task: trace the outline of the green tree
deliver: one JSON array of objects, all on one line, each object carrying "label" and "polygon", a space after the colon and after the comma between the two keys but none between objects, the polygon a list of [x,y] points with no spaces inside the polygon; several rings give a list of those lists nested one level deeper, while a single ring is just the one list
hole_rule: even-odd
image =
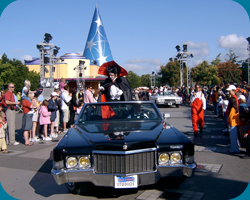
[{"label": "green tree", "polygon": [[14,83],[15,87],[15,91],[21,91],[24,85],[24,81],[27,79],[30,80],[31,84],[31,90],[36,90],[39,84],[39,77],[40,79],[39,73],[33,71],[29,71],[27,66],[21,63],[23,62],[20,61],[15,59],[11,60],[10,61],[4,53],[0,61],[0,86],[4,86],[5,89],[7,89],[7,85],[11,82]]},{"label": "green tree", "polygon": [[238,63],[237,58],[240,56],[238,56],[234,53],[232,49],[231,48],[227,54],[226,55],[228,56],[228,60],[227,58],[224,60],[229,61],[233,63]]},{"label": "green tree", "polygon": [[145,74],[147,75],[142,75],[141,78],[141,86],[145,86],[150,88],[151,85],[150,78],[151,75],[149,74]]},{"label": "green tree", "polygon": [[216,65],[221,62],[220,55],[221,57],[221,53],[219,53],[215,59],[215,61],[214,59],[211,63],[212,65]]},{"label": "green tree", "polygon": [[157,73],[162,77],[158,77],[161,84],[165,85],[167,84],[171,86],[175,86],[180,85],[180,63],[177,61],[169,61],[166,66],[162,66],[160,67],[160,71]]},{"label": "green tree", "polygon": [[241,78],[241,74],[242,72],[240,68],[240,65],[230,61],[228,61],[226,62],[220,63],[216,66],[218,66],[218,77],[220,78],[221,82],[231,83],[232,82],[236,83],[240,83]]},{"label": "green tree", "polygon": [[141,86],[141,80],[140,76],[136,74],[132,71],[131,70],[128,72],[128,76],[126,77],[128,80],[132,88],[136,88],[140,86]]},{"label": "green tree", "polygon": [[220,80],[218,76],[217,75],[217,66],[213,65],[209,65],[207,61],[204,61],[195,67],[191,69],[191,77],[193,82],[203,85],[207,85],[208,86],[212,84],[213,85],[218,84]]}]

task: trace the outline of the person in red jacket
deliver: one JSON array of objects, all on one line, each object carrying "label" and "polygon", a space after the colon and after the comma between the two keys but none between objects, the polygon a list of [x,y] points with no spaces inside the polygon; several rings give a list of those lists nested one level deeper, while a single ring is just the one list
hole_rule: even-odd
[{"label": "person in red jacket", "polygon": [[195,90],[192,94],[190,99],[191,103],[192,125],[193,124],[194,137],[197,137],[198,135],[198,127],[199,125],[200,133],[204,132],[203,131],[204,119],[204,111],[206,108],[206,100],[204,94],[202,93],[200,85],[196,84],[195,86]]}]

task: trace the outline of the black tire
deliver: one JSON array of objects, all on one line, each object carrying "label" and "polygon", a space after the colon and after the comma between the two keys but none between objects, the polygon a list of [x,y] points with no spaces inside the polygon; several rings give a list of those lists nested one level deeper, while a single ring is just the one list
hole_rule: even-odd
[{"label": "black tire", "polygon": [[74,194],[83,194],[88,192],[93,186],[93,184],[88,182],[81,182],[79,183],[65,183],[65,184],[69,191],[70,192]]},{"label": "black tire", "polygon": [[161,185],[165,187],[163,188],[175,188],[182,184],[186,179],[187,177],[185,176],[181,176],[183,177],[167,177],[160,180],[159,183]]},{"label": "black tire", "polygon": [[178,104],[176,104],[176,108],[179,108],[180,105]]}]

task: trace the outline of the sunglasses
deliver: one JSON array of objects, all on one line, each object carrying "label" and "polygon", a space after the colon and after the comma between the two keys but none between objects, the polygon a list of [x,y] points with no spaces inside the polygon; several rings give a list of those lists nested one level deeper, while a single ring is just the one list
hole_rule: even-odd
[{"label": "sunglasses", "polygon": [[14,85],[13,87],[9,87],[11,88],[15,88]]}]

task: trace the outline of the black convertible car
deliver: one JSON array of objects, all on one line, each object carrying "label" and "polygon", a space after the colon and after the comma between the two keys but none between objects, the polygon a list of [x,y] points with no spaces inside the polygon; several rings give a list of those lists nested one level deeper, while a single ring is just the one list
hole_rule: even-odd
[{"label": "black convertible car", "polygon": [[196,166],[194,159],[194,143],[190,140],[182,133],[167,123],[168,113],[161,114],[154,102],[144,101],[132,101],[128,102],[124,101],[118,101],[114,102],[85,104],[80,113],[73,128],[68,131],[53,150],[53,167],[51,172],[58,185],[65,183],[70,192],[75,193],[84,193],[91,185],[112,187],[117,188],[136,188],[139,186],[154,184],[163,179],[165,183],[176,185],[180,184],[185,181],[186,177],[192,177]]}]

